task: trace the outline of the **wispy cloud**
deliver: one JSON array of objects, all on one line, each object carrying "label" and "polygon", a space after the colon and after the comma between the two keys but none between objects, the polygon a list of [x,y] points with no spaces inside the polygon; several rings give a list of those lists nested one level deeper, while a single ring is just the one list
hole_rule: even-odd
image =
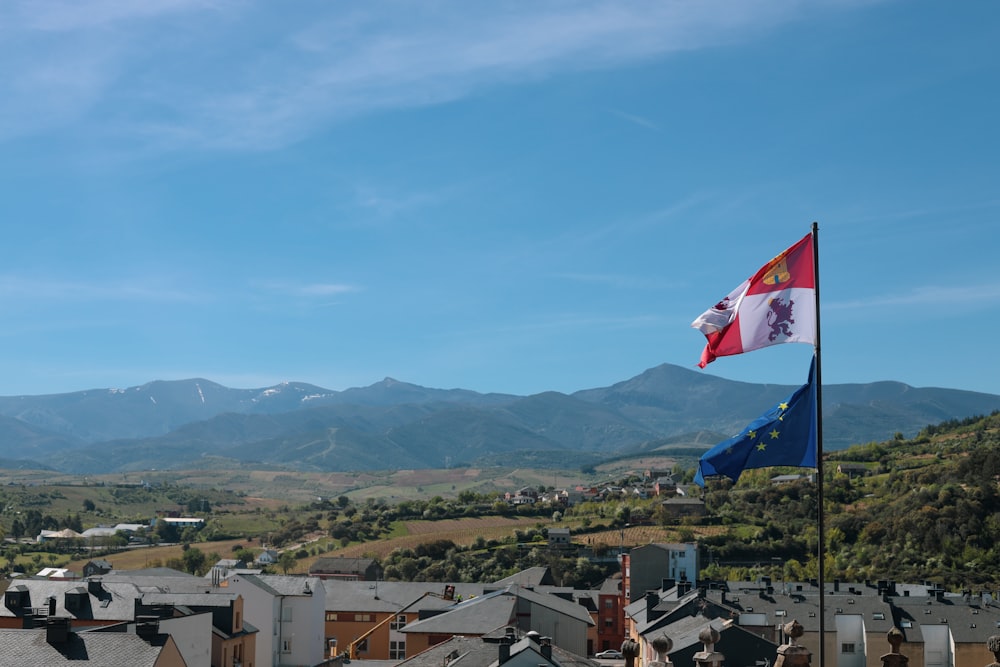
[{"label": "wispy cloud", "polygon": [[611,113],[631,123],[659,133],[662,131],[660,127],[651,121],[638,115],[628,113],[618,110],[611,109]]},{"label": "wispy cloud", "polygon": [[402,193],[394,192],[387,192],[385,188],[378,188],[368,185],[357,185],[355,189],[355,199],[359,207],[373,212],[379,216],[390,218],[394,216],[441,202],[446,196],[441,193],[422,191]]},{"label": "wispy cloud", "polygon": [[359,287],[354,285],[338,283],[304,283],[278,282],[265,282],[256,286],[264,292],[302,298],[335,296],[360,291]]},{"label": "wispy cloud", "polygon": [[1000,284],[980,284],[978,285],[948,286],[922,286],[897,294],[889,294],[875,295],[869,298],[827,302],[823,303],[823,308],[831,310],[890,309],[901,307],[920,306],[922,312],[930,316],[944,308],[955,307],[967,308],[971,303],[984,307],[1000,298]]},{"label": "wispy cloud", "polygon": [[658,278],[653,278],[631,275],[609,274],[573,273],[559,273],[554,276],[564,280],[581,283],[599,285],[620,289],[663,290],[678,288],[680,284],[668,282]]},{"label": "wispy cloud", "polygon": [[[151,0],[144,2],[43,0],[5,4],[0,10],[0,93],[5,110],[0,113],[0,139],[80,124],[110,138],[124,132],[159,150],[178,148],[264,149],[292,143],[335,121],[375,111],[427,105],[457,99],[491,85],[541,80],[557,72],[609,67],[745,39],[828,6],[859,4],[850,0],[809,3],[804,0],[749,0],[739,3],[711,0],[696,2],[649,0],[622,4],[588,0],[539,3],[502,2],[413,4],[388,0],[346,7],[340,3],[319,3],[295,9],[263,2],[249,3],[214,0]],[[656,129],[640,116],[621,114],[628,121]]]},{"label": "wispy cloud", "polygon": [[0,300],[62,301],[84,302],[93,301],[105,301],[186,302],[191,303],[205,300],[205,295],[195,290],[187,289],[140,280],[111,281],[107,282],[91,282],[72,280],[47,280],[28,277],[7,275],[0,277]]}]

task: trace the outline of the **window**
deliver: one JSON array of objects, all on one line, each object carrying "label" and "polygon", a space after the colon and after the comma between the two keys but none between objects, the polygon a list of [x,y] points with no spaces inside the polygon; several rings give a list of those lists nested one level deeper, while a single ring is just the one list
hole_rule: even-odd
[{"label": "window", "polygon": [[362,639],[364,640],[359,641],[355,648],[356,651],[361,654],[365,654],[368,652],[369,648],[368,638]]},{"label": "window", "polygon": [[605,608],[608,609],[612,609],[614,605],[614,601],[609,598],[605,600]]},{"label": "window", "polygon": [[842,643],[841,648],[841,654],[855,654],[855,643]]},{"label": "window", "polygon": [[335,622],[338,620],[338,616],[336,612],[326,612],[325,620],[331,622]]},{"label": "window", "polygon": [[281,622],[291,622],[293,619],[293,608],[290,606],[283,606],[281,612]]},{"label": "window", "polygon": [[605,617],[604,620],[604,626],[608,628],[613,627],[614,623],[614,619],[609,617]]},{"label": "window", "polygon": [[876,620],[885,620],[885,616],[884,612],[874,612],[873,615],[873,619]]},{"label": "window", "polygon": [[405,641],[389,641],[389,660],[400,660],[405,659]]},{"label": "window", "polygon": [[281,643],[281,653],[290,653],[292,649],[292,644],[291,639],[283,639]]},{"label": "window", "polygon": [[397,631],[406,625],[406,618],[405,614],[398,614],[395,618],[390,624],[390,630]]},{"label": "window", "polygon": [[354,614],[354,622],[371,622],[372,618],[372,614]]}]

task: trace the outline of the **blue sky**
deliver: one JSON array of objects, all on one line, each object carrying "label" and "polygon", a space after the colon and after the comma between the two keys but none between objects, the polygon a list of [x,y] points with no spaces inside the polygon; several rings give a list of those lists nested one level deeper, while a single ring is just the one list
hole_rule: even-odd
[{"label": "blue sky", "polygon": [[[274,2],[229,0],[6,1],[0,13],[0,395],[43,394],[201,376],[232,387],[263,387],[288,379],[340,390],[392,378],[428,386],[526,394],[607,386],[665,362],[695,368],[704,339],[689,323],[774,255],[820,225],[823,379],[828,383],[890,381],[1000,393],[1000,364],[992,341],[1000,316],[991,306],[1000,296],[1000,4],[987,2],[784,0],[612,2]],[[785,345],[716,361],[705,372],[736,380],[789,384],[804,382],[811,347]]]}]

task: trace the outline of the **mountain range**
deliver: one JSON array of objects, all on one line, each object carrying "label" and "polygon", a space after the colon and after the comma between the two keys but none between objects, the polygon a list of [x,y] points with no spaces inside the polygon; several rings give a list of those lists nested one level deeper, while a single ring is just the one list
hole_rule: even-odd
[{"label": "mountain range", "polygon": [[[303,383],[286,383],[262,389],[232,389],[204,379],[157,381],[136,387],[33,396],[0,397],[0,463],[3,467],[46,468],[81,474],[150,470],[228,467],[265,467],[329,471],[424,468],[505,463],[565,467],[568,459],[579,465],[627,455],[703,450],[733,434],[797,388],[789,385],[765,385],[731,381],[665,363],[609,387],[582,390],[569,394],[549,392],[526,396],[428,388],[388,378],[366,387],[334,391]],[[855,444],[889,439],[899,432],[910,438],[925,426],[1000,410],[1000,396],[952,389],[916,388],[897,382],[824,385],[824,450],[836,450]]]}]

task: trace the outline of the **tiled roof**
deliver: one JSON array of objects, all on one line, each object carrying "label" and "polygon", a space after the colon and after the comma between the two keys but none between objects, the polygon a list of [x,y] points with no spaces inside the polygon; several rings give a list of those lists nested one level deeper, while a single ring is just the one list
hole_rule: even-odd
[{"label": "tiled roof", "polygon": [[142,595],[142,604],[150,606],[169,605],[192,607],[229,607],[233,600],[237,599],[237,594],[223,593],[183,593],[167,592],[165,593],[147,593]]},{"label": "tiled roof", "polygon": [[501,587],[510,584],[515,584],[521,586],[555,585],[555,581],[552,576],[549,568],[544,566],[537,566],[523,570],[503,579],[494,582],[495,587]]},{"label": "tiled roof", "polygon": [[243,575],[241,580],[255,585],[269,592],[273,595],[286,596],[307,596],[318,590],[323,589],[323,581],[314,577],[279,575]]},{"label": "tiled roof", "polygon": [[124,633],[110,633],[70,632],[66,642],[54,645],[47,642],[45,629],[28,630],[0,629],[0,667],[50,666],[64,664],[84,664],[93,667],[153,667],[163,647],[151,645],[137,635]]},{"label": "tiled roof", "polygon": [[325,573],[364,573],[375,561],[370,558],[356,557],[358,558],[338,557],[323,557],[316,560],[310,568],[310,572]]},{"label": "tiled roof", "polygon": [[[978,595],[968,598],[956,595],[946,596],[938,600],[934,595],[922,598],[908,597],[898,597],[891,598],[899,613],[898,622],[907,642],[918,641],[922,636],[921,628],[925,626],[947,625],[956,643],[984,643],[987,637],[996,634],[1000,623],[1000,607],[992,603],[984,603]],[[910,627],[905,627],[904,621],[908,621]]]},{"label": "tiled roof", "polygon": [[[497,641],[485,641],[478,637],[455,636],[424,651],[400,663],[400,667],[439,667],[446,664],[450,667],[485,667],[496,666],[499,661],[499,646]],[[511,664],[517,664],[519,654],[533,665],[545,664],[537,646],[531,639],[521,638],[511,646],[511,656],[516,659]],[[551,662],[562,667],[598,667],[596,662],[553,646]]]},{"label": "tiled roof", "polygon": [[586,608],[576,602],[567,600],[559,596],[522,588],[510,587],[510,593],[530,601],[534,604],[554,610],[579,620],[590,626],[595,624]]},{"label": "tiled roof", "polygon": [[502,592],[496,592],[458,603],[449,611],[424,619],[413,622],[402,628],[401,632],[438,633],[480,635],[514,622],[517,602],[516,597]]},{"label": "tiled roof", "polygon": [[[398,612],[405,607],[407,611],[417,612],[423,609],[439,609],[454,604],[454,601],[442,600],[446,583],[411,582],[385,582],[353,581],[334,579],[327,579],[322,582],[326,592],[326,610],[334,612],[365,612],[370,613],[387,612]],[[460,598],[464,600],[483,595],[485,587],[481,584],[457,583],[455,587],[455,597],[456,601]]]},{"label": "tiled roof", "polygon": [[[121,621],[134,619],[134,602],[141,594],[137,587],[131,583],[101,582],[100,587],[91,591],[87,583],[79,581],[66,581],[43,579],[20,579],[17,587],[28,592],[29,600],[20,606],[17,613],[0,603],[0,617],[22,617],[26,608],[49,608],[49,599],[55,598],[55,615],[64,616],[80,620]],[[70,593],[72,608],[66,608],[67,594]]]}]

